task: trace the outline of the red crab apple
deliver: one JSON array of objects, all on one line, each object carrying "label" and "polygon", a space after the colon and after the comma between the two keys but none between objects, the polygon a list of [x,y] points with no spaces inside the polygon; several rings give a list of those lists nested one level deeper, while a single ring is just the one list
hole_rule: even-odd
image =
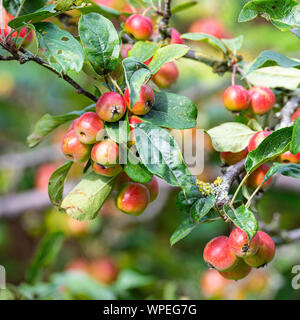
[{"label": "red crab apple", "polygon": [[232,251],[230,246],[228,237],[224,236],[219,236],[209,241],[205,247],[203,254],[204,259],[206,263],[215,268],[219,271],[226,271],[231,269],[235,266],[238,261],[238,257]]},{"label": "red crab apple", "polygon": [[139,183],[129,182],[122,187],[117,197],[116,202],[117,207],[123,212],[130,215],[137,216],[141,214],[147,207],[150,201],[150,193],[147,187]]},{"label": "red crab apple", "polygon": [[258,250],[260,244],[259,240],[259,236],[256,234],[251,240],[250,245],[249,242],[248,237],[246,233],[242,230],[239,228],[235,228],[230,234],[229,238],[229,242],[231,249],[237,257],[245,257],[254,255]]},{"label": "red crab apple", "polygon": [[174,28],[172,28],[171,31],[171,42],[169,43],[174,44],[184,44],[184,42],[182,38],[181,39],[181,34]]},{"label": "red crab apple", "polygon": [[243,86],[239,85],[232,85],[227,88],[224,92],[223,97],[223,101],[225,106],[228,110],[236,112],[239,111],[246,109],[249,107],[250,98],[248,92]]},{"label": "red crab apple", "polygon": [[264,114],[270,110],[271,110],[274,105],[276,101],[276,99],[275,95],[272,90],[266,87],[258,86],[254,86],[248,90],[250,98],[250,106],[252,110],[255,114],[260,115]]},{"label": "red crab apple", "polygon": [[153,29],[152,21],[147,17],[142,15],[137,14],[133,14],[135,15],[132,15],[126,20],[125,25],[125,30],[128,34],[132,35],[135,39],[140,40],[145,40],[149,39],[152,33]]},{"label": "red crab apple", "polygon": [[96,106],[96,112],[99,118],[105,121],[110,122],[115,122],[121,119],[125,113],[126,111],[126,105],[123,97],[119,94],[115,92],[107,92],[102,95],[98,100]]},{"label": "red crab apple", "polygon": [[130,100],[129,89],[127,88],[125,92],[124,97],[127,106],[130,111],[136,115],[143,115],[149,112],[153,106],[155,101],[155,96],[153,91],[150,87],[146,85],[142,85],[139,98],[137,102],[132,106],[130,102]]},{"label": "red crab apple", "polygon": [[286,152],[282,154],[278,157],[279,162],[284,163],[292,163],[297,164],[299,161],[300,157],[300,153],[299,153],[295,155],[293,154],[289,151]]},{"label": "red crab apple", "polygon": [[202,294],[208,299],[214,299],[221,298],[225,295],[226,289],[226,288],[230,283],[231,282],[220,275],[220,274],[217,270],[213,269],[209,269],[204,271],[200,281],[200,286]]},{"label": "red crab apple", "polygon": [[238,262],[231,270],[220,272],[220,273],[225,279],[232,280],[240,280],[244,278],[249,274],[252,269],[249,265],[245,263],[243,259],[239,258],[238,257]]},{"label": "red crab apple", "polygon": [[300,107],[298,107],[298,109],[292,114],[291,119],[292,121],[296,121],[296,120],[300,115]]},{"label": "red crab apple", "polygon": [[258,249],[257,253],[253,256],[246,257],[244,260],[248,265],[256,268],[264,266],[271,261],[272,261],[275,255],[275,245],[271,237],[266,233],[262,231],[258,231],[257,233],[259,237],[260,243],[259,249]]},{"label": "red crab apple", "polygon": [[128,55],[128,52],[132,49],[133,45],[131,44],[122,44],[121,47],[121,55],[124,60]]},{"label": "red crab apple", "polygon": [[159,193],[159,184],[157,179],[154,175],[152,179],[150,182],[143,184],[146,186],[150,193],[150,202],[153,202],[158,197]]},{"label": "red crab apple", "polygon": [[129,119],[130,134],[129,141],[131,145],[135,144],[134,128],[136,124],[144,122],[142,120],[142,119],[137,116],[133,115],[134,116],[130,116]]},{"label": "red crab apple", "polygon": [[169,62],[167,63],[166,63],[153,75],[152,80],[158,87],[162,89],[170,87],[171,85],[177,81],[179,74],[178,69],[175,63],[173,62]]},{"label": "red crab apple", "polygon": [[72,129],[67,132],[62,141],[61,147],[62,151],[67,158],[75,162],[80,162],[82,163],[88,160],[90,156],[91,146],[91,145],[84,144],[80,142],[74,130],[73,131]]},{"label": "red crab apple", "polygon": [[96,113],[92,112],[86,112],[86,113],[80,116],[74,124],[74,130],[80,142],[81,142],[85,144],[92,144],[96,143],[97,139],[101,139],[104,135],[104,124],[102,120],[98,117]]},{"label": "red crab apple", "polygon": [[84,259],[76,259],[69,262],[66,267],[66,270],[71,271],[79,271],[83,272],[88,273],[89,267],[88,261],[87,261]]},{"label": "red crab apple", "polygon": [[248,151],[250,152],[258,147],[258,145],[272,132],[268,131],[260,131],[253,135],[249,142],[248,147]]},{"label": "red crab apple", "polygon": [[92,167],[95,172],[100,175],[109,177],[113,177],[119,174],[123,170],[121,165],[119,164],[113,165],[115,166],[106,167],[93,161],[92,163]]},{"label": "red crab apple", "polygon": [[201,19],[197,20],[190,26],[189,31],[189,32],[196,33],[204,33],[209,34],[217,38],[224,38],[228,35],[224,27],[220,21],[216,19],[212,18],[208,18],[206,19]]},{"label": "red crab apple", "polygon": [[104,284],[110,284],[116,280],[118,276],[119,269],[116,263],[113,259],[106,257],[108,258],[101,258],[91,262],[89,269],[91,276],[100,282]]},{"label": "red crab apple", "polygon": [[57,168],[58,166],[54,164],[50,163],[48,163],[40,166],[37,170],[35,176],[35,187],[37,190],[46,191],[48,190],[48,183],[50,178],[52,174]]},{"label": "red crab apple", "polygon": [[106,167],[113,166],[117,165],[118,164],[119,158],[119,147],[117,143],[116,144],[113,140],[107,139],[105,139],[95,144],[92,149],[91,156],[92,160],[98,164],[100,164]]},{"label": "red crab apple", "polygon": [[220,156],[222,163],[223,163],[227,165],[232,165],[237,163],[243,159],[247,156],[248,152],[247,148],[239,152],[234,153],[232,152],[222,152],[221,151]]},{"label": "red crab apple", "polygon": [[[259,167],[252,173],[250,175],[246,181],[246,185],[251,188],[255,189],[262,183],[265,176],[269,169],[269,166],[265,164],[263,164]],[[262,185],[262,189],[267,187],[271,183],[272,179],[273,178],[270,178]]]}]

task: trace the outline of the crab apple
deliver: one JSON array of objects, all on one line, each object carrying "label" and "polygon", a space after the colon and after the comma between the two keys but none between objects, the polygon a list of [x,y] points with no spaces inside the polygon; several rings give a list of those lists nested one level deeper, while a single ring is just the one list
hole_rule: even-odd
[{"label": "crab apple", "polygon": [[104,124],[102,120],[98,117],[96,113],[92,112],[86,112],[86,113],[80,116],[74,124],[74,130],[78,137],[79,141],[85,144],[92,144],[96,143],[97,139],[102,138],[104,134]]},{"label": "crab apple", "polygon": [[90,155],[91,147],[91,145],[84,144],[80,142],[74,130],[69,130],[64,137],[62,141],[61,147],[62,151],[67,158],[75,162],[82,162],[82,163],[88,160]]},{"label": "crab apple", "polygon": [[123,169],[121,165],[119,164],[113,165],[115,166],[106,167],[93,161],[92,163],[92,167],[95,172],[100,175],[109,177],[113,177],[119,174]]},{"label": "crab apple", "polygon": [[130,135],[129,140],[130,144],[134,144],[135,143],[134,128],[136,124],[143,122],[142,119],[137,116],[133,115],[134,116],[130,116],[129,119]]},{"label": "crab apple", "polygon": [[52,174],[57,168],[58,166],[54,164],[50,163],[48,163],[40,166],[37,170],[35,176],[35,188],[38,190],[45,191],[45,193],[48,189],[48,186],[49,180]]},{"label": "crab apple", "polygon": [[135,15],[132,15],[126,20],[125,25],[125,30],[127,33],[132,35],[135,39],[140,40],[145,40],[149,39],[152,33],[153,29],[152,21],[147,17],[142,15],[137,14],[133,14]]},{"label": "crab apple", "polygon": [[284,163],[292,163],[297,164],[299,161],[300,157],[300,153],[299,153],[295,155],[293,154],[289,151],[286,152],[282,154],[278,157],[279,162]]},{"label": "crab apple", "polygon": [[271,261],[272,261],[275,255],[275,245],[271,237],[266,233],[262,231],[258,231],[257,233],[259,237],[260,245],[258,250],[256,254],[253,256],[246,257],[244,260],[249,266],[257,268],[264,266]]},{"label": "crab apple", "polygon": [[88,228],[89,226],[87,221],[81,221],[73,219],[69,216],[67,216],[66,227],[67,230],[66,230],[68,234],[75,236],[79,236],[85,234],[88,230]]},{"label": "crab apple", "polygon": [[235,153],[231,152],[221,152],[220,155],[221,160],[223,164],[230,165],[236,164],[237,163],[246,157],[248,153],[248,150],[246,149],[243,150]]},{"label": "crab apple", "polygon": [[94,145],[91,152],[91,156],[92,160],[98,164],[100,164],[107,167],[112,166],[118,164],[119,156],[119,147],[117,143],[116,143],[112,140],[108,139],[104,139]]},{"label": "crab apple", "polygon": [[107,92],[102,95],[98,100],[96,106],[96,112],[99,118],[105,121],[110,122],[115,122],[121,119],[125,113],[126,111],[126,105],[123,97],[119,94],[115,92]]},{"label": "crab apple", "polygon": [[258,147],[258,146],[267,136],[271,134],[271,132],[269,131],[260,131],[256,133],[255,133],[250,140],[248,146],[248,151],[250,152]]},{"label": "crab apple", "polygon": [[230,281],[221,276],[219,272],[217,270],[213,269],[209,269],[204,271],[200,281],[200,288],[203,295],[205,297],[208,299],[219,299],[225,296],[226,288],[230,282]]},{"label": "crab apple", "polygon": [[119,209],[123,212],[130,215],[137,216],[141,214],[147,207],[150,201],[150,193],[147,187],[139,183],[129,182],[122,187],[117,196],[116,200],[116,204]]},{"label": "crab apple", "polygon": [[229,244],[229,238],[225,236],[219,236],[209,241],[205,247],[203,254],[204,259],[206,263],[215,268],[219,271],[226,271],[231,269],[235,266],[238,261],[238,257],[233,253]]},{"label": "crab apple", "polygon": [[88,261],[87,261],[83,259],[76,259],[69,262],[66,267],[66,270],[71,271],[79,271],[83,272],[88,273],[89,267]]},{"label": "crab apple", "polygon": [[153,202],[158,197],[159,191],[159,184],[157,179],[154,175],[152,179],[150,182],[143,184],[146,186],[150,193],[150,202]]},{"label": "crab apple", "polygon": [[259,236],[256,234],[251,240],[250,245],[249,242],[248,237],[246,233],[241,229],[239,228],[235,228],[231,233],[229,237],[229,244],[232,250],[236,256],[241,257],[245,257],[254,255],[258,250],[260,244],[259,240]]},{"label": "crab apple", "polygon": [[225,279],[232,280],[240,280],[244,278],[249,274],[252,269],[249,265],[245,263],[243,259],[239,258],[238,259],[238,263],[231,269],[227,271],[220,272],[220,273]]},{"label": "crab apple", "polygon": [[181,39],[181,34],[174,28],[172,28],[171,31],[171,42],[169,43],[174,44],[184,44],[184,42],[182,38]]},{"label": "crab apple", "polygon": [[100,258],[96,260],[91,262],[89,269],[91,276],[100,282],[104,284],[110,284],[116,280],[118,276],[119,270],[117,265],[115,261],[111,258],[106,257],[104,258]]},{"label": "crab apple", "polygon": [[124,60],[128,55],[128,52],[132,49],[133,45],[131,44],[122,44],[121,47],[121,55]]},{"label": "crab apple", "polygon": [[130,111],[136,115],[143,115],[149,112],[153,106],[155,102],[155,96],[153,90],[148,86],[144,84],[141,87],[140,95],[138,101],[133,105],[135,106],[131,106],[130,99],[129,89],[127,88],[124,95],[124,98],[126,102],[127,106]]},{"label": "crab apple", "polygon": [[190,26],[189,31],[189,32],[196,33],[204,33],[209,34],[217,38],[222,38],[226,37],[227,33],[224,27],[220,21],[216,19],[212,18],[207,18],[209,19],[200,19],[196,21]]},{"label": "crab apple", "polygon": [[250,106],[252,110],[255,114],[260,115],[264,114],[270,110],[271,110],[274,105],[276,101],[276,99],[275,95],[272,90],[266,87],[258,86],[254,86],[248,90],[250,98]]},{"label": "crab apple", "polygon": [[296,121],[296,120],[300,115],[300,107],[292,114],[291,119],[292,121]]},{"label": "crab apple", "polygon": [[170,87],[171,85],[177,81],[179,74],[178,69],[175,63],[173,62],[169,62],[167,63],[166,63],[153,75],[152,80],[158,87],[162,89]]},{"label": "crab apple", "polygon": [[224,92],[223,97],[223,101],[226,108],[231,111],[240,111],[248,108],[249,106],[250,98],[248,92],[243,86],[239,85],[232,85],[227,88]]},{"label": "crab apple", "polygon": [[[257,168],[254,172],[250,174],[246,181],[246,185],[251,188],[255,189],[262,183],[265,176],[269,169],[269,166],[265,164],[262,164],[261,166]],[[261,188],[266,188],[271,183],[272,179],[273,178],[270,178],[263,184]]]}]

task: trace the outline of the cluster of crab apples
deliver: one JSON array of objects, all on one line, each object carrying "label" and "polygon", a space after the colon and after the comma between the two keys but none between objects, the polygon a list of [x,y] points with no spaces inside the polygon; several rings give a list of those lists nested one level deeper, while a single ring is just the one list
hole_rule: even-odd
[{"label": "cluster of crab apples", "polygon": [[[114,177],[118,175],[123,171],[123,166],[119,163],[120,153],[120,145],[105,135],[105,122],[117,122],[123,118],[127,110],[130,114],[129,118],[130,134],[128,144],[132,146],[135,144],[134,131],[134,126],[143,121],[139,116],[149,112],[154,103],[155,99],[153,90],[147,85],[142,85],[139,98],[135,105],[130,104],[129,92],[126,90],[124,95],[114,92],[108,92],[101,95],[96,104],[96,112],[87,112],[82,115],[73,121],[62,141],[62,151],[66,157],[75,162],[84,163],[90,159],[92,168],[97,174],[108,177]],[[153,177],[152,181],[144,184],[134,182],[123,172],[118,179],[117,185],[119,189],[116,201],[117,207],[124,212],[135,216],[141,214],[146,208],[150,202],[155,200],[159,192],[157,178]]]},{"label": "cluster of crab apples", "polygon": [[[272,90],[266,87],[253,87],[247,90],[242,86],[238,85],[234,85],[227,88],[224,93],[223,98],[224,104],[227,109],[231,111],[238,112],[244,110],[251,109],[254,114],[258,115],[262,115],[271,110],[275,104],[276,100],[275,96]],[[263,130],[254,134],[249,142],[248,147],[239,152],[221,152],[220,155],[221,160],[224,165],[233,165],[246,157],[248,153],[257,148],[258,146],[272,131]],[[262,183],[265,175],[269,169],[268,165],[263,164],[253,172],[247,180],[245,185],[255,189]],[[295,155],[288,151],[273,160],[283,163],[300,163],[300,153]],[[298,108],[291,118],[294,122],[300,114],[300,108]],[[266,187],[271,183],[271,178],[262,185],[262,189]]]},{"label": "cluster of crab apples", "polygon": [[206,244],[203,255],[205,262],[211,267],[216,269],[224,278],[232,280],[239,280],[247,276],[250,272],[252,268],[260,268],[272,261],[275,255],[275,245],[271,237],[266,233],[259,230],[249,243],[248,237],[244,231],[236,227],[230,234],[229,237],[223,236],[216,237]]}]

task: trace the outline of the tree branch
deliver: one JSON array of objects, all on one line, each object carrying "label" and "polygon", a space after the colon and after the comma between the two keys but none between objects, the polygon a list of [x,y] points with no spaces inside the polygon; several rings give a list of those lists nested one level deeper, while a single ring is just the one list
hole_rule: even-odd
[{"label": "tree branch", "polygon": [[279,123],[279,128],[287,127],[292,125],[291,117],[292,115],[300,105],[300,90],[295,90],[295,95],[290,99],[282,109],[279,114],[281,118],[280,125]]},{"label": "tree branch", "polygon": [[[85,96],[92,100],[92,101],[97,102],[97,97],[83,88],[74,80],[71,77],[64,73],[60,73],[51,67],[48,63],[38,56],[33,55],[32,53],[23,48],[22,47],[18,50],[14,47],[12,47],[8,44],[0,40],[0,45],[7,51],[12,54],[12,56],[4,57],[1,56],[0,60],[5,61],[9,61],[14,60],[18,61],[22,64],[23,64],[29,61],[32,61],[51,71],[51,72],[55,74],[59,77],[63,79],[76,89],[77,93]],[[23,54],[18,54],[20,53],[18,51],[19,51]]]},{"label": "tree branch", "polygon": [[163,37],[163,39],[166,39],[170,37],[169,22],[169,21],[171,17],[171,0],[165,0],[163,15],[163,17],[160,23],[159,30]]}]

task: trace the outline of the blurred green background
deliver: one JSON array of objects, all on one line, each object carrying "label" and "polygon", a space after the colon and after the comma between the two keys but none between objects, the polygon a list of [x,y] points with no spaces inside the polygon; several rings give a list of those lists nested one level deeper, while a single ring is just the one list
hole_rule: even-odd
[{"label": "blurred green background", "polygon": [[[76,223],[50,208],[45,188],[49,175],[63,160],[58,146],[66,128],[58,129],[34,150],[30,151],[26,146],[26,138],[33,128],[34,124],[44,113],[61,114],[87,106],[90,102],[87,98],[80,96],[66,83],[34,63],[28,63],[21,66],[16,62],[0,62],[0,71],[0,265],[6,266],[8,290],[0,290],[0,297],[4,299],[15,298],[72,299],[103,299],[107,298],[128,299],[300,299],[300,291],[292,288],[292,266],[300,263],[300,247],[298,242],[278,248],[276,258],[269,267],[259,270],[240,282],[229,281],[221,282],[212,272],[208,272],[202,257],[203,247],[214,236],[230,232],[228,226],[221,222],[201,225],[188,237],[171,248],[168,239],[184,217],[175,207],[175,198],[178,190],[161,183],[160,198],[139,218],[131,218],[115,209],[113,198],[107,202],[96,219],[87,223]],[[237,17],[245,1],[233,0],[201,0],[197,6],[173,16],[171,22],[181,33],[188,31],[193,21],[210,17],[219,21],[230,36],[244,35],[244,45],[241,53],[247,61],[251,61],[263,50],[269,49],[300,59],[299,40],[290,33],[283,33],[264,20],[257,19],[250,23],[238,24]],[[219,77],[211,72],[210,68],[196,62],[182,59],[177,64],[180,71],[180,79],[170,90],[189,96],[196,102],[199,109],[198,127],[207,128],[231,119],[231,115],[222,107],[221,92],[230,81],[229,76]],[[277,183],[261,197],[258,203],[259,216],[266,222],[271,222],[275,214],[280,214],[281,228],[288,229],[300,228],[300,183],[284,180]],[[205,168],[200,180],[211,181],[218,175],[219,158],[207,141],[205,151]],[[53,247],[45,247],[49,256],[45,259],[34,255],[44,234],[51,234],[56,240]],[[96,89],[86,76],[73,74],[74,78],[90,91],[95,93]],[[45,265],[43,276],[36,270],[35,281],[28,281],[34,276],[26,271],[31,263],[31,270],[40,263]],[[195,49],[214,55],[218,53],[205,46],[192,44]],[[70,181],[76,181],[83,169],[79,166],[72,171]]]}]

